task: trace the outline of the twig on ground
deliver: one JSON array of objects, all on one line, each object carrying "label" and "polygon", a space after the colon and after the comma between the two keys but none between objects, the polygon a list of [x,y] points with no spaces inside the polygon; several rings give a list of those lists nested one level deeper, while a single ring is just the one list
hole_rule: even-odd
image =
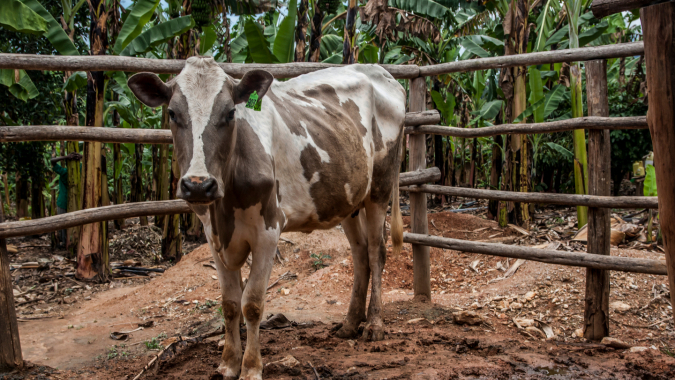
[{"label": "twig on ground", "polygon": [[308,363],[312,369],[316,377],[316,380],[321,380],[321,379],[316,369],[312,364],[312,363],[308,361]]}]

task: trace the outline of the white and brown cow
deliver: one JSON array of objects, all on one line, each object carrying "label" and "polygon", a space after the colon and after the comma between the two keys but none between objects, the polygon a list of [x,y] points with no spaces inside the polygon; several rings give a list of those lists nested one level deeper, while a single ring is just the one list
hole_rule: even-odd
[{"label": "white and brown cow", "polygon": [[[217,266],[223,301],[222,306],[226,329],[222,360],[218,370],[225,378],[262,379],[262,367],[259,342],[259,326],[263,312],[265,294],[280,233],[288,231],[310,232],[316,229],[329,229],[341,223],[351,246],[354,265],[354,284],[347,317],[337,334],[341,337],[356,337],[360,322],[365,321],[364,339],[383,340],[384,333],[381,315],[381,276],[386,256],[384,223],[389,201],[394,193],[392,228],[394,251],[400,250],[402,243],[402,226],[397,195],[401,145],[405,114],[405,91],[399,83],[381,67],[370,65],[355,65],[318,71],[283,82],[274,81],[270,73],[260,70],[248,71],[240,81],[229,77],[211,57],[191,57],[178,76],[166,84],[152,73],[139,73],[130,78],[129,86],[140,101],[151,107],[167,105],[174,144],[174,152],[182,174],[177,196],[187,201],[202,222]],[[242,292],[240,269],[251,252],[252,264],[248,283]],[[263,99],[261,112],[246,108],[245,104],[254,90]],[[245,320],[248,332],[246,349],[242,357],[239,330],[241,314]],[[366,314],[367,287],[372,274],[371,300]]]}]

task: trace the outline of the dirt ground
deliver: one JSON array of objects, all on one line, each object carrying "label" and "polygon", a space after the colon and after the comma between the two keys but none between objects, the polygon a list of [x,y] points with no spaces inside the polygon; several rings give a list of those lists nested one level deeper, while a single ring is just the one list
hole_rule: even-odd
[{"label": "dirt ground", "polygon": [[[265,379],[465,379],[575,379],[580,378],[675,379],[675,333],[666,277],[618,272],[611,273],[610,335],[630,348],[615,348],[581,339],[576,331],[583,326],[585,270],[526,261],[508,279],[505,275],[507,268],[513,268],[515,260],[431,248],[432,301],[415,301],[412,294],[412,250],[407,244],[399,257],[388,257],[383,280],[385,341],[342,340],[332,335],[347,311],[352,281],[352,262],[348,243],[340,227],[310,234],[285,233],[279,247],[284,262],[276,263],[266,301],[265,316],[281,313],[294,323],[287,328],[261,331]],[[219,288],[208,247],[204,244],[185,256],[181,262],[149,278],[116,279],[105,285],[68,284],[69,295],[55,291],[45,280],[45,295],[36,301],[18,307],[23,357],[32,364],[21,371],[0,375],[0,379],[133,379],[164,347],[171,346],[140,379],[212,379],[219,361],[218,335],[175,343],[177,337],[202,337],[220,327]],[[431,234],[461,239],[533,245],[522,233],[477,216],[450,212],[441,212],[429,215]],[[664,260],[664,255],[657,250],[613,248],[612,255]],[[38,270],[23,270],[12,272],[19,283],[40,275]],[[561,238],[558,249],[581,250],[584,245]],[[472,315],[477,325],[458,324],[453,315]],[[128,334],[126,340],[111,339],[112,332]],[[409,228],[409,218],[404,216],[404,225]],[[21,246],[24,241],[9,242]],[[245,345],[245,327],[241,338]]]}]

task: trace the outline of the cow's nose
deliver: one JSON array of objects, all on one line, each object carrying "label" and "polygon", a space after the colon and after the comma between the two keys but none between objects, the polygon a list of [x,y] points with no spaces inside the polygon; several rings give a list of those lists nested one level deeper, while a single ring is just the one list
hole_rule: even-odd
[{"label": "cow's nose", "polygon": [[218,185],[216,181],[213,177],[188,177],[186,178],[182,178],[180,183],[182,196],[181,198],[189,202],[212,202],[218,197]]}]

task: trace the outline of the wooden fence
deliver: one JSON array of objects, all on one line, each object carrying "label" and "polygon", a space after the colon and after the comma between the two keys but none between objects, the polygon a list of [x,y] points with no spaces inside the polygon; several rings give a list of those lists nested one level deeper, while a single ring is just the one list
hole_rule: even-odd
[{"label": "wooden fence", "polygon": [[[675,128],[674,119],[675,63],[675,5],[667,3],[643,9],[642,24],[645,31],[645,43],[640,42],[470,60],[422,67],[406,65],[383,65],[395,78],[410,79],[409,113],[406,117],[406,133],[410,134],[410,173],[401,173],[401,191],[410,191],[412,233],[404,234],[404,241],[413,244],[414,296],[431,298],[429,246],[587,268],[585,319],[585,337],[598,340],[609,332],[609,270],[668,275],[671,291],[675,286],[675,175],[668,172],[675,164]],[[525,193],[458,188],[423,184],[439,179],[440,170],[426,167],[426,133],[470,138],[507,134],[550,133],[575,129],[589,129],[589,195]],[[530,124],[509,124],[477,129],[464,129],[434,125],[439,122],[438,113],[426,111],[426,76],[468,71],[586,60],[589,117],[554,122]],[[588,253],[551,251],[451,239],[428,235],[427,193],[510,201],[589,206]],[[0,223],[0,366],[12,366],[21,361],[8,260],[4,244],[5,238],[47,232],[88,223],[139,216],[189,212],[186,202],[177,200],[126,204],[92,209],[31,221]],[[658,200],[654,197],[609,197],[609,130],[650,128],[653,137],[659,192]],[[609,209],[614,207],[660,208],[667,261],[609,256]],[[159,60],[113,56],[81,56],[77,57],[0,54],[0,68],[65,71],[118,71],[168,73],[179,73],[185,62],[177,60]],[[633,56],[646,54],[648,84],[650,91],[649,117],[608,118],[606,75],[606,59]],[[172,143],[170,131],[58,126],[0,127],[0,141],[60,141],[64,140],[166,144]],[[250,69],[266,69],[278,78],[287,78],[338,65],[305,63],[271,65],[253,64],[219,64],[230,76],[240,77]],[[595,0],[610,4],[598,12],[621,11],[628,3],[641,5],[655,1],[623,0]],[[670,293],[675,305],[675,292]]]}]

